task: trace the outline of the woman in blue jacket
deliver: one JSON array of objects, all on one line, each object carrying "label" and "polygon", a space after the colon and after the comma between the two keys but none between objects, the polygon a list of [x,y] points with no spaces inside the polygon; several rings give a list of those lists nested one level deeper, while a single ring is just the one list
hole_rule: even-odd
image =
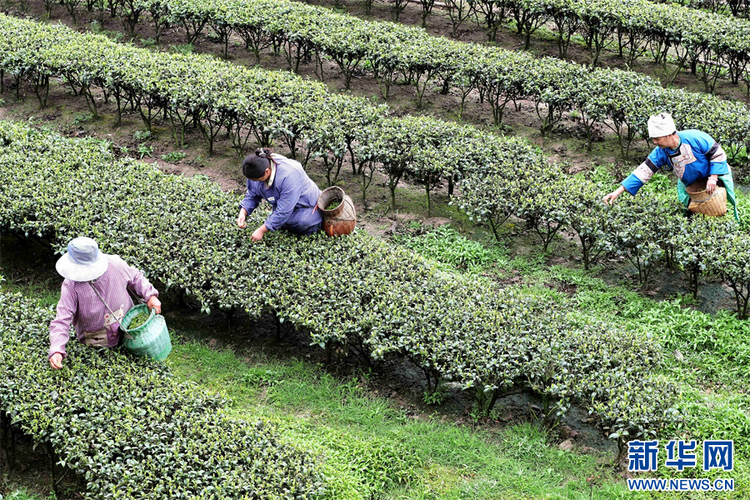
[{"label": "woman in blue jacket", "polygon": [[262,148],[245,158],[242,164],[243,175],[247,178],[247,191],[241,203],[237,223],[240,228],[246,228],[246,218],[258,205],[264,199],[272,205],[272,212],[263,225],[256,229],[251,236],[253,242],[260,241],[266,232],[284,229],[297,234],[308,235],[317,232],[322,224],[322,215],[317,209],[317,201],[321,191],[307,175],[299,162],[274,153],[269,148]]},{"label": "woman in blue jacket", "polygon": [[725,186],[727,193],[727,198],[733,206],[735,219],[739,220],[739,215],[737,210],[732,173],[727,161],[727,156],[722,147],[710,135],[698,130],[677,131],[672,117],[665,112],[649,117],[648,124],[649,135],[656,147],[648,157],[630,176],[625,179],[617,189],[604,197],[604,201],[610,204],[622,193],[627,190],[633,196],[646,183],[658,169],[673,170],[678,178],[678,200],[687,208],[691,202],[685,187],[701,179],[707,179],[706,192],[711,196],[718,185]]}]

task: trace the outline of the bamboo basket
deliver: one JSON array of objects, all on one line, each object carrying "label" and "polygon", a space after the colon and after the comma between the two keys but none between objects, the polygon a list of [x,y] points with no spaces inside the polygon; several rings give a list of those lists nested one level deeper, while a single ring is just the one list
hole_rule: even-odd
[{"label": "bamboo basket", "polygon": [[709,195],[706,190],[707,179],[701,179],[688,186],[686,190],[691,200],[688,207],[691,212],[711,216],[724,216],[727,212],[727,195],[725,187],[717,186],[713,194]]}]

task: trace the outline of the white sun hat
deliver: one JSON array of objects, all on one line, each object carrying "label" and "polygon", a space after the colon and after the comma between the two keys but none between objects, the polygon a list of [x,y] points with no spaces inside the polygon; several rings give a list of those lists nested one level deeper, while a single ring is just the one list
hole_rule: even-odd
[{"label": "white sun hat", "polygon": [[671,115],[665,112],[650,116],[648,122],[648,130],[650,138],[655,138],[668,136],[676,132],[676,127]]},{"label": "white sun hat", "polygon": [[95,240],[85,237],[79,237],[72,240],[67,247],[68,251],[56,262],[56,268],[59,274],[65,278],[78,282],[84,282],[94,280],[102,276],[108,267],[108,260],[105,255],[99,251],[98,245]]}]

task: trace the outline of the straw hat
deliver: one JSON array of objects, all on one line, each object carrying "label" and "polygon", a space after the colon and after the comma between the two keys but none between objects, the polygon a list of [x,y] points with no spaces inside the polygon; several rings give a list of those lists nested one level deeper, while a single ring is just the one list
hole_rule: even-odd
[{"label": "straw hat", "polygon": [[59,274],[65,278],[78,282],[84,282],[94,280],[98,278],[104,274],[108,267],[108,260],[105,254],[99,251],[98,245],[93,239],[85,237],[79,237],[74,239],[68,244],[68,251],[56,262],[56,268]]}]

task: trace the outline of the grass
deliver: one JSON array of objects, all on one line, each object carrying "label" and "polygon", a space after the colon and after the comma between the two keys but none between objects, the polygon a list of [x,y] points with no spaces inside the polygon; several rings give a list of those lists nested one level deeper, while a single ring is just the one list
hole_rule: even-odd
[{"label": "grass", "polygon": [[481,272],[492,266],[506,267],[508,263],[507,258],[507,250],[500,244],[485,245],[467,238],[454,229],[446,225],[428,230],[418,222],[413,222],[409,225],[418,236],[410,234],[394,236],[394,241],[426,257],[436,261],[448,269],[459,269],[474,273]]},{"label": "grass", "polygon": [[41,500],[42,497],[35,495],[37,494],[30,493],[23,489],[18,489],[4,495],[0,495],[0,498],[4,500]]},{"label": "grass", "polygon": [[562,451],[548,444],[548,436],[535,425],[527,423],[491,430],[478,430],[442,421],[438,414],[418,417],[388,399],[374,394],[367,389],[366,376],[341,380],[326,372],[321,366],[298,360],[277,360],[256,353],[244,359],[231,350],[210,348],[198,341],[176,342],[168,362],[175,374],[231,401],[231,412],[246,419],[261,415],[278,421],[287,439],[314,451],[323,458],[330,481],[329,498],[368,498],[373,495],[379,498],[406,499],[437,498],[451,499],[468,498],[485,499],[506,498],[589,498],[592,490],[586,478],[599,477],[603,484],[594,486],[598,498],[621,498],[626,488],[608,468],[597,463],[595,457]]}]

